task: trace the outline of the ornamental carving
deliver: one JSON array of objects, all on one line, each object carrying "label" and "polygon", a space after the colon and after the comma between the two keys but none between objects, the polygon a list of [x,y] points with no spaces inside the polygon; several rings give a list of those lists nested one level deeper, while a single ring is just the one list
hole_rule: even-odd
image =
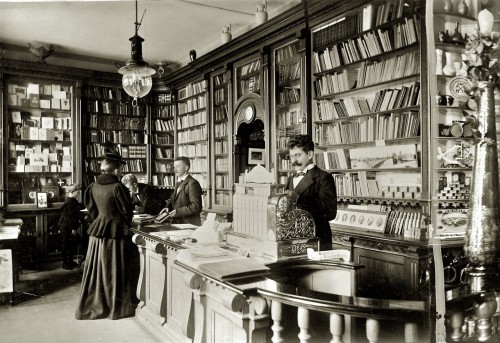
[{"label": "ornamental carving", "polygon": [[315,227],[314,220],[311,214],[306,211],[300,209],[296,209],[291,197],[287,193],[270,197],[270,203],[275,205],[276,231],[276,237],[277,241],[301,238],[310,238],[315,237]]}]

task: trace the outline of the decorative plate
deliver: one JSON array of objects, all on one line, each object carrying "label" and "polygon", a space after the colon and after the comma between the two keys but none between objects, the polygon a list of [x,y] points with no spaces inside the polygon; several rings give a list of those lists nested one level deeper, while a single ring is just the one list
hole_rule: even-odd
[{"label": "decorative plate", "polygon": [[472,84],[470,80],[465,77],[461,76],[456,76],[454,77],[448,81],[447,86],[449,89],[450,94],[456,99],[462,101],[467,101],[468,97],[467,91],[471,88]]}]

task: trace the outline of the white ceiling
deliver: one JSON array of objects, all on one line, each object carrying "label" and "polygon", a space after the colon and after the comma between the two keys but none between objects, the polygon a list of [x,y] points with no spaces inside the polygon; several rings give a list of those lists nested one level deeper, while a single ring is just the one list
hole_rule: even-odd
[{"label": "white ceiling", "polygon": [[[28,50],[28,42],[38,44],[55,45],[54,55],[80,55],[98,57],[100,62],[104,62],[106,71],[117,71],[113,62],[124,63],[130,56],[130,45],[129,38],[134,35],[135,1],[103,1],[99,0],[61,1],[40,0],[36,1],[0,1],[0,44],[11,47],[16,46]],[[195,49],[199,56],[221,45],[220,37],[223,26],[230,24],[233,38],[256,26],[255,15],[257,4],[261,4],[263,0],[139,0],[138,5],[139,22],[145,9],[147,9],[138,34],[146,40],[143,44],[143,58],[152,65],[159,61],[170,63],[169,71],[185,65],[189,62],[189,51]],[[267,6],[270,18],[295,5],[300,4],[301,0],[267,0]],[[48,57],[47,63],[54,63],[57,57]]]}]

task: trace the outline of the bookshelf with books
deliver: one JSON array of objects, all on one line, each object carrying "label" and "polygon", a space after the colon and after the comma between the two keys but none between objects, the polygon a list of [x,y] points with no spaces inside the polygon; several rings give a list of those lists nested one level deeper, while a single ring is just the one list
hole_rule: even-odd
[{"label": "bookshelf with books", "polygon": [[207,97],[208,80],[203,79],[190,82],[178,88],[177,95],[177,105],[178,110],[175,123],[176,122],[177,156],[184,156],[189,157],[191,162],[190,175],[199,181],[203,191],[203,208],[210,208],[211,203],[209,190],[210,188],[209,157],[209,135]]},{"label": "bookshelf with books", "polygon": [[175,129],[176,107],[175,100],[172,92],[158,92],[153,95],[153,102],[151,106],[151,136],[152,162],[151,166],[152,170],[152,185],[164,188],[172,188],[175,184],[175,176],[173,168],[173,164],[175,153]]},{"label": "bookshelf with books", "polygon": [[[359,291],[365,296],[376,296],[379,289],[391,290],[397,298],[421,298],[423,289],[418,280],[419,273],[426,272],[428,255],[426,217],[429,212],[427,144],[428,136],[427,111],[422,110],[426,104],[425,78],[421,69],[423,45],[421,37],[423,18],[416,5],[418,1],[389,0],[369,2],[335,17],[312,28],[312,136],[317,145],[315,151],[315,163],[322,169],[332,173],[337,188],[338,214],[332,225],[334,247],[347,247],[354,241],[354,260],[367,266],[366,270],[359,272],[364,285],[373,284]],[[378,250],[390,250],[396,252],[392,258]]]},{"label": "bookshelf with books", "polygon": [[0,77],[4,94],[0,102],[2,110],[2,127],[5,127],[4,134],[6,138],[3,151],[2,192],[1,202],[7,218],[22,218],[24,222],[19,237],[20,262],[32,262],[37,264],[43,260],[59,256],[60,247],[58,243],[61,238],[59,234],[51,235],[49,227],[57,223],[66,192],[65,186],[79,181],[80,175],[79,171],[80,147],[76,140],[79,120],[79,113],[75,93],[79,92],[79,83],[52,76],[47,72],[41,72],[35,77],[30,74],[24,75],[20,68],[13,73],[3,73]]},{"label": "bookshelf with books", "polygon": [[212,185],[212,209],[226,211],[231,211],[232,205],[233,184],[232,143],[232,116],[231,87],[231,75],[230,71],[224,69],[215,72],[210,75],[211,114],[213,135],[212,134],[211,152]]},{"label": "bookshelf with books", "polygon": [[262,84],[261,55],[253,55],[246,58],[240,62],[236,63],[234,67],[235,86],[234,99],[234,103],[237,103],[243,96],[250,94],[262,95]]},{"label": "bookshelf with books", "polygon": [[272,54],[272,64],[273,68],[272,79],[272,89],[271,112],[276,114],[273,125],[276,139],[271,142],[272,146],[271,149],[275,154],[274,158],[277,177],[277,182],[281,184],[285,184],[287,179],[294,171],[289,159],[287,145],[289,137],[298,134],[307,134],[307,118],[305,86],[305,39],[301,40],[293,38],[277,44],[271,48]]},{"label": "bookshelf with books", "polygon": [[136,107],[132,106],[131,99],[121,87],[86,84],[82,90],[82,126],[83,130],[82,137],[82,147],[84,154],[84,187],[95,181],[95,177],[100,174],[99,159],[103,152],[103,142],[114,142],[126,163],[121,170],[123,174],[131,173],[135,174],[139,181],[147,183],[147,126],[147,112],[150,106],[140,102]]}]

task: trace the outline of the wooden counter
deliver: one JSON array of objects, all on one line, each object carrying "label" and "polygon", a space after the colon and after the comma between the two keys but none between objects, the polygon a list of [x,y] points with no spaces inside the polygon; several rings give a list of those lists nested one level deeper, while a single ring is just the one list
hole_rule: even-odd
[{"label": "wooden counter", "polygon": [[[279,341],[295,330],[304,342],[308,342],[311,335],[309,318],[312,312],[321,312],[330,317],[330,329],[321,333],[328,335],[328,339],[343,336],[344,342],[355,342],[350,321],[352,317],[361,319],[366,327],[366,337],[377,338],[382,332],[379,320],[397,321],[405,331],[419,335],[417,328],[427,321],[429,309],[425,301],[416,301],[372,299],[316,290],[302,281],[310,277],[310,271],[340,271],[355,276],[361,267],[355,264],[335,262],[313,262],[299,259],[269,265],[271,273],[259,276],[224,282],[203,274],[196,269],[175,260],[180,250],[186,248],[183,244],[171,242],[151,235],[151,231],[169,230],[168,225],[163,227],[134,229],[134,241],[139,247],[141,258],[141,270],[138,288],[139,305],[136,314],[148,328],[164,341],[173,342],[262,342]],[[286,307],[292,308],[297,320],[281,320]]]}]

